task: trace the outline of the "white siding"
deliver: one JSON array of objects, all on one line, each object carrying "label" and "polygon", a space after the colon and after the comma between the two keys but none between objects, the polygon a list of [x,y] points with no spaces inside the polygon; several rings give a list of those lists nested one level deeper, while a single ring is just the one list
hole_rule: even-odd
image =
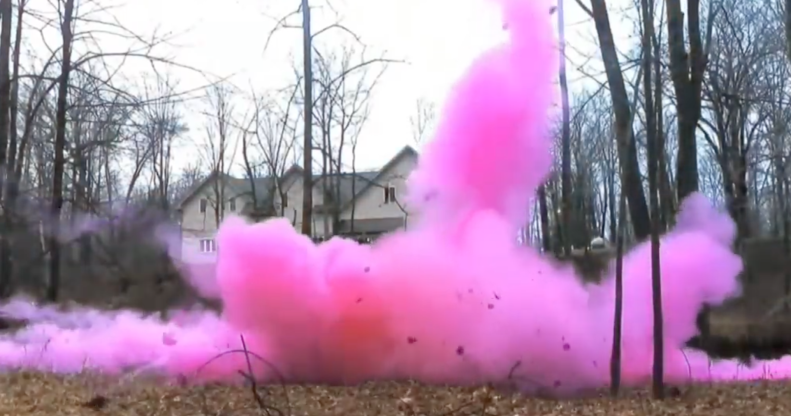
[{"label": "white siding", "polygon": [[[369,188],[357,198],[354,208],[354,219],[358,220],[365,219],[396,218],[406,217],[409,212],[411,216],[409,205],[405,202],[407,193],[407,182],[409,176],[416,166],[418,160],[414,157],[404,157],[394,166],[386,172]],[[386,186],[393,186],[396,190],[396,202],[386,203],[384,194]],[[341,219],[350,221],[352,214],[352,209],[346,209],[341,214]]]},{"label": "white siding", "polygon": [[[354,209],[354,220],[394,218],[405,218],[409,223],[415,219],[415,213],[411,212],[405,201],[407,193],[407,179],[417,164],[417,156],[409,154],[387,170],[375,183],[356,199]],[[199,263],[210,263],[216,259],[216,253],[201,253],[200,244],[201,239],[211,239],[215,237],[218,227],[215,214],[218,205],[215,201],[214,183],[207,183],[201,188],[182,207],[182,256],[192,262]],[[303,181],[301,175],[294,175],[283,184],[288,201],[287,207],[281,210],[280,194],[275,195],[275,208],[293,223],[297,231],[301,230],[302,220]],[[236,198],[236,212],[241,211],[252,199],[249,195],[243,194],[229,186],[225,187],[225,216],[229,215],[229,198]],[[330,217],[322,214],[314,214],[312,229],[315,237],[323,237],[327,231],[332,234]],[[396,188],[396,201],[385,203],[384,191],[388,185]],[[323,194],[319,185],[313,189],[313,201],[315,206],[323,204]],[[352,209],[348,208],[341,212],[341,220],[350,220],[352,216]],[[207,208],[205,213],[200,212],[200,199],[207,199]]]},{"label": "white siding", "polygon": [[[302,224],[303,181],[301,177],[299,177],[286,187],[286,192],[288,200],[288,206],[285,211],[285,215],[292,223],[297,231],[301,230]],[[324,237],[327,231],[332,235],[331,222],[325,215],[313,213],[312,230],[314,237]],[[316,186],[312,191],[313,205],[316,206],[323,204],[323,194],[320,187]],[[325,222],[330,228],[325,229]]]},{"label": "white siding", "polygon": [[[220,212],[226,216],[239,212],[250,199],[250,195],[239,195],[239,191],[228,186],[223,190],[224,196],[224,212],[220,211],[220,205],[216,201],[216,195],[214,182],[210,181],[196,191],[196,195],[190,197],[182,207],[181,225],[182,237],[182,248],[181,252],[184,259],[195,259],[196,262],[213,261],[216,255],[215,253],[202,253],[200,249],[200,241],[204,239],[211,239],[215,238],[218,227],[216,212]],[[232,198],[236,198],[236,212],[230,210],[230,202]],[[206,200],[206,210],[202,214],[200,207],[202,198]]]}]

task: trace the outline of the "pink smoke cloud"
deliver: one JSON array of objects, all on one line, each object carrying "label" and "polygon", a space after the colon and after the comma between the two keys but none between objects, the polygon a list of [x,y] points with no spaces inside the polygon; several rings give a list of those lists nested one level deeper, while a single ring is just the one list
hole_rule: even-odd
[{"label": "pink smoke cloud", "polygon": [[[18,300],[0,307],[0,313],[32,320],[25,330],[0,337],[0,367],[72,372],[86,368],[110,372],[147,371],[174,377],[184,375],[195,381],[218,380],[232,382],[247,366],[245,355],[227,352],[244,348],[255,354],[252,365],[257,377],[274,382],[284,379],[306,382],[352,383],[374,379],[414,379],[437,383],[510,383],[527,392],[550,388],[563,393],[600,386],[608,382],[614,296],[612,275],[599,285],[584,285],[570,267],[560,266],[536,250],[516,244],[516,229],[524,222],[530,197],[549,172],[551,162],[548,114],[555,92],[552,85],[557,59],[548,3],[537,0],[500,0],[510,41],[489,51],[474,62],[452,92],[433,141],[427,147],[411,180],[411,202],[419,206],[422,220],[408,231],[394,233],[367,247],[338,237],[317,246],[294,230],[285,218],[250,225],[238,217],[225,220],[218,235],[217,281],[196,277],[202,291],[220,296],[225,306],[221,317],[207,312],[185,312],[168,321],[127,312],[113,314],[86,309],[60,313]],[[702,353],[683,350],[684,342],[696,333],[695,316],[703,303],[716,304],[739,294],[740,259],[729,248],[735,232],[731,220],[698,194],[685,201],[678,227],[662,239],[662,257],[666,368],[670,380],[789,377],[791,364],[786,358],[743,369],[734,361],[713,363]],[[643,243],[625,258],[623,369],[627,384],[640,384],[650,375],[652,353],[650,247]]]}]

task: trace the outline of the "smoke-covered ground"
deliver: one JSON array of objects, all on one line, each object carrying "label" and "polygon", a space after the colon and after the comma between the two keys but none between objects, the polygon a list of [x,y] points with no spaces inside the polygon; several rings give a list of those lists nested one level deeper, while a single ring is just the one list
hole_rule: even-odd
[{"label": "smoke-covered ground", "polygon": [[[251,225],[238,218],[228,218],[219,230],[217,281],[193,281],[203,293],[220,297],[225,307],[222,316],[200,311],[182,311],[166,322],[129,312],[110,313],[88,309],[65,312],[39,307],[21,298],[0,307],[0,313],[29,320],[27,328],[0,338],[0,366],[10,370],[21,368],[57,372],[78,372],[87,368],[107,372],[137,371],[206,380],[239,381],[238,373],[251,366],[258,377],[270,381],[352,383],[374,379],[416,379],[431,383],[508,382],[527,392],[550,388],[567,393],[608,383],[614,296],[612,276],[595,286],[585,286],[570,267],[561,267],[532,248],[520,247],[514,239],[535,190],[551,169],[549,114],[555,97],[556,53],[549,4],[543,1],[499,0],[510,40],[476,59],[448,98],[435,139],[428,144],[410,181],[410,208],[420,212],[420,221],[408,231],[394,233],[368,246],[337,238],[316,246],[282,218]],[[717,304],[740,293],[737,278],[743,264],[729,248],[736,230],[728,216],[715,210],[702,195],[695,195],[684,202],[676,227],[662,239],[662,258],[666,375],[670,381],[784,378],[791,375],[791,360],[761,362],[748,369],[733,360],[713,363],[703,353],[683,350],[684,342],[696,333],[695,318],[703,303]],[[652,330],[650,246],[641,244],[624,259],[623,376],[627,384],[640,384],[651,374]],[[245,348],[250,354],[227,352]]]}]

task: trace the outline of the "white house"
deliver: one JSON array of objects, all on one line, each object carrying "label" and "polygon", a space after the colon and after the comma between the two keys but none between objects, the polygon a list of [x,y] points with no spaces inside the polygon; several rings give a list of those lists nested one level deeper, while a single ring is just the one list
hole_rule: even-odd
[{"label": "white house", "polygon": [[[411,213],[404,199],[408,177],[417,164],[418,153],[411,147],[406,146],[378,171],[347,173],[323,176],[315,175],[313,186],[313,238],[326,238],[333,235],[343,235],[358,238],[375,236],[408,226]],[[278,215],[289,218],[297,230],[301,230],[303,185],[301,166],[293,166],[279,179],[271,177],[257,178],[237,178],[226,175],[211,175],[188,192],[177,205],[181,229],[182,253],[197,262],[214,261],[217,248],[215,237],[218,227],[224,216],[231,214],[242,215],[257,221]]]}]

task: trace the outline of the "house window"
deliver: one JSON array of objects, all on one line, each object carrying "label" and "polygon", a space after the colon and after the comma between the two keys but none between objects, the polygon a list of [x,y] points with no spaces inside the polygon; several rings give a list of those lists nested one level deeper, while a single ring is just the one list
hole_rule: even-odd
[{"label": "house window", "polygon": [[384,188],[384,200],[385,204],[394,203],[396,202],[396,188],[393,186],[389,186],[389,185]]},{"label": "house window", "polygon": [[200,242],[200,251],[203,253],[213,253],[217,251],[217,248],[216,243],[214,239],[201,239]]},{"label": "house window", "polygon": [[201,199],[200,201],[199,210],[200,208],[200,213],[206,213],[207,207],[207,200],[205,199]]},{"label": "house window", "polygon": [[235,212],[236,210],[236,200],[235,198],[231,198],[229,201],[229,209],[231,212]]}]

